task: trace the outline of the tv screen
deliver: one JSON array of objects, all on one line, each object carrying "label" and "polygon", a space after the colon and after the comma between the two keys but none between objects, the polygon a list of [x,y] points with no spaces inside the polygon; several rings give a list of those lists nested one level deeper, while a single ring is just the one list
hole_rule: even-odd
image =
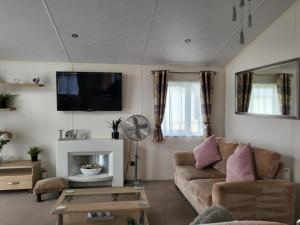
[{"label": "tv screen", "polygon": [[122,73],[94,72],[62,72],[58,71],[56,74],[57,98],[57,110],[60,111],[122,111]]}]

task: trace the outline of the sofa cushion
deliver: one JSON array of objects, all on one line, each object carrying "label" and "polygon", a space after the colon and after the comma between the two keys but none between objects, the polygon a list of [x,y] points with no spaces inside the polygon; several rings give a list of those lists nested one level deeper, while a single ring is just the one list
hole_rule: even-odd
[{"label": "sofa cushion", "polygon": [[252,150],[249,144],[246,145],[240,144],[234,152],[228,159],[226,167],[226,180],[227,182],[236,181],[254,181],[255,179],[253,156]]},{"label": "sofa cushion", "polygon": [[202,169],[221,159],[221,157],[218,150],[217,143],[215,135],[213,135],[209,137],[199,145],[194,148],[194,150],[193,150],[196,162],[195,167],[198,169]]},{"label": "sofa cushion", "polygon": [[197,198],[197,200],[202,207],[204,208],[208,207],[212,205],[212,188],[215,183],[223,182],[226,180],[223,178],[220,178],[216,179],[202,179],[192,180],[188,182],[187,187],[187,191],[189,192]]},{"label": "sofa cushion", "polygon": [[253,148],[254,160],[254,166],[256,178],[257,179],[261,180],[266,179],[271,179],[275,178],[277,172],[279,167],[281,157],[279,153],[273,152],[265,149],[257,148]]},{"label": "sofa cushion", "polygon": [[196,179],[205,179],[224,178],[225,176],[225,175],[218,171],[210,167],[205,168],[200,170],[195,168],[194,166],[176,166],[176,174],[181,177],[188,181]]},{"label": "sofa cushion", "polygon": [[228,159],[230,155],[232,155],[238,145],[237,143],[228,141],[224,139],[219,139],[218,141],[217,139],[218,145],[218,149],[221,156],[221,160],[217,162],[213,165],[213,168],[219,171],[224,174],[226,174],[226,167],[227,159]]}]

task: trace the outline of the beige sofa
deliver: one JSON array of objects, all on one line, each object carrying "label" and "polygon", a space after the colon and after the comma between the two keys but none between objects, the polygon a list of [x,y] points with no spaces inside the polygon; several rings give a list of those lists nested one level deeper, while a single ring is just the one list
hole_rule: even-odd
[{"label": "beige sofa", "polygon": [[195,168],[195,161],[193,152],[179,152],[175,153],[175,184],[198,213],[202,213],[205,209],[212,205],[220,205],[228,209],[232,214],[236,220],[259,220],[279,222],[289,224],[294,224],[295,204],[295,188],[294,184],[283,180],[283,164],[280,160],[280,155],[274,152],[253,147],[255,166],[256,181],[248,182],[225,182],[226,160],[235,150],[237,143],[231,142],[219,137],[218,142],[219,151],[222,156],[222,160],[210,167],[200,170]]}]

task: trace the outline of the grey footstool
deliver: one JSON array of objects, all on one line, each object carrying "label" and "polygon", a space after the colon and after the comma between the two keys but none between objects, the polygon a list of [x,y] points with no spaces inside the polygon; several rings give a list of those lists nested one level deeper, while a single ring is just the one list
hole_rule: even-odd
[{"label": "grey footstool", "polygon": [[33,188],[33,193],[36,194],[36,198],[37,202],[43,201],[42,200],[42,194],[49,193],[57,192],[60,193],[65,189],[66,189],[68,185],[67,181],[63,178],[53,177],[55,178],[49,178],[41,180],[38,181],[35,185],[34,190]]}]

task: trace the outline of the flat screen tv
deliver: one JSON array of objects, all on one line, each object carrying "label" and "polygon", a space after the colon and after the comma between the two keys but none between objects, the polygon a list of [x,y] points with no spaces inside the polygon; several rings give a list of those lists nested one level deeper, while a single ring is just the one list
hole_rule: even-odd
[{"label": "flat screen tv", "polygon": [[71,72],[59,71],[56,72],[57,106],[57,111],[122,111],[122,73],[96,72]]}]

